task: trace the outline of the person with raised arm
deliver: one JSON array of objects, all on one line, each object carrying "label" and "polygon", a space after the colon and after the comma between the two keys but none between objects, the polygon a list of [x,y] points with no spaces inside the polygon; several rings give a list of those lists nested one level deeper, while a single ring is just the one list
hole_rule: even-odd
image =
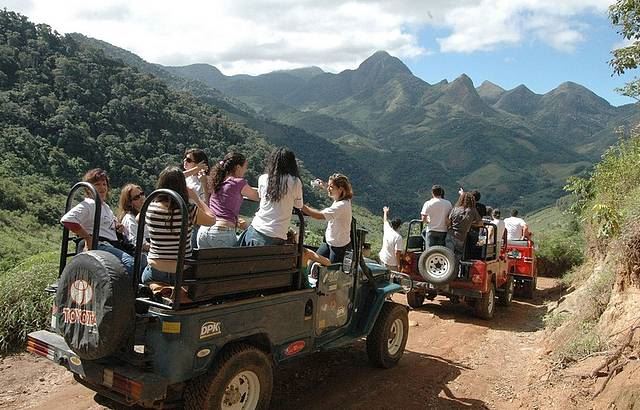
[{"label": "person with raised arm", "polygon": [[390,270],[398,271],[403,249],[402,242],[402,237],[398,231],[398,230],[402,223],[400,219],[396,218],[390,221],[389,220],[389,207],[385,206],[383,208],[383,241],[379,256],[381,263]]},{"label": "person with raised arm", "polygon": [[332,205],[322,210],[317,210],[305,204],[302,210],[304,214],[308,215],[315,219],[323,220],[327,220],[327,227],[325,233],[325,240],[316,252],[320,255],[326,257],[333,263],[341,263],[344,258],[345,253],[351,242],[351,231],[352,209],[351,200],[353,196],[353,192],[351,184],[348,178],[344,174],[336,173],[329,177],[327,184],[321,182],[318,184],[322,187],[326,186],[327,194],[333,201]]}]

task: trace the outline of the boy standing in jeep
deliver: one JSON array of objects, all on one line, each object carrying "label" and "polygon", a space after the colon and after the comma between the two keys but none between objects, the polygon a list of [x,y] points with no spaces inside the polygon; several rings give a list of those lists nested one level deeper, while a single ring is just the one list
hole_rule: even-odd
[{"label": "boy standing in jeep", "polygon": [[444,246],[448,228],[450,224],[449,219],[449,214],[452,208],[452,204],[448,200],[444,199],[444,189],[439,185],[433,185],[432,190],[432,198],[424,203],[421,212],[421,217],[422,221],[427,223],[426,232],[426,238],[427,246]]}]

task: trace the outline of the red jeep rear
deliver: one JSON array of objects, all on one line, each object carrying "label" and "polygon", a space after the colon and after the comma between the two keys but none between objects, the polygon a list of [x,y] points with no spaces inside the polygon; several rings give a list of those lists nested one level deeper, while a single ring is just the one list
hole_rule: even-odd
[{"label": "red jeep rear", "polygon": [[534,242],[530,239],[524,240],[510,240],[507,244],[506,251],[509,261],[509,272],[513,275],[517,291],[527,298],[533,298],[535,293],[537,280],[537,271]]},{"label": "red jeep rear", "polygon": [[[497,226],[485,221],[483,228],[479,228],[479,241],[471,246],[465,246],[465,251],[459,262],[450,249],[442,246],[436,246],[426,249],[424,239],[421,234],[423,227],[422,220],[412,220],[409,225],[407,240],[401,263],[401,272],[408,274],[414,282],[414,289],[407,294],[408,305],[415,308],[421,306],[426,298],[432,300],[438,295],[448,296],[454,302],[465,301],[474,308],[475,314],[484,319],[490,319],[494,316],[496,295],[502,305],[508,306],[511,302],[514,290],[514,282],[508,266],[510,261],[506,256],[506,245],[499,246],[494,235],[488,234],[497,231]],[[507,241],[500,241],[503,245]]]}]

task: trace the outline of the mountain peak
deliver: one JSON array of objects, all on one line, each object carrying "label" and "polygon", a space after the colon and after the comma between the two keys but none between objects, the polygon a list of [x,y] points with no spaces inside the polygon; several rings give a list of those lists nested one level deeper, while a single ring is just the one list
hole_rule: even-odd
[{"label": "mountain peak", "polygon": [[487,80],[485,80],[476,90],[482,99],[487,103],[491,105],[497,102],[500,97],[505,93],[505,90],[501,87]]},{"label": "mountain peak", "polygon": [[361,63],[356,71],[377,72],[386,72],[392,74],[401,73],[412,74],[408,67],[399,59],[397,57],[391,56],[387,51],[377,51]]}]

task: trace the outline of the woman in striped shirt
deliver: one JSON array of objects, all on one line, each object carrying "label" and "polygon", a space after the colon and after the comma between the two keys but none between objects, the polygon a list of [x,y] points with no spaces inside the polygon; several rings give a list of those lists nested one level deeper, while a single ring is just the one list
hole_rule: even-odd
[{"label": "woman in striped shirt", "polygon": [[187,188],[185,178],[181,170],[173,166],[165,168],[161,173],[156,188],[174,190],[188,205],[188,227],[185,239],[180,237],[182,219],[181,210],[177,202],[167,195],[161,195],[149,205],[145,217],[145,224],[149,227],[150,247],[147,259],[148,264],[143,273],[142,278],[144,283],[158,282],[174,284],[180,241],[185,240],[185,257],[191,256],[191,238],[193,225],[211,225],[215,223],[215,216],[195,192]]}]

